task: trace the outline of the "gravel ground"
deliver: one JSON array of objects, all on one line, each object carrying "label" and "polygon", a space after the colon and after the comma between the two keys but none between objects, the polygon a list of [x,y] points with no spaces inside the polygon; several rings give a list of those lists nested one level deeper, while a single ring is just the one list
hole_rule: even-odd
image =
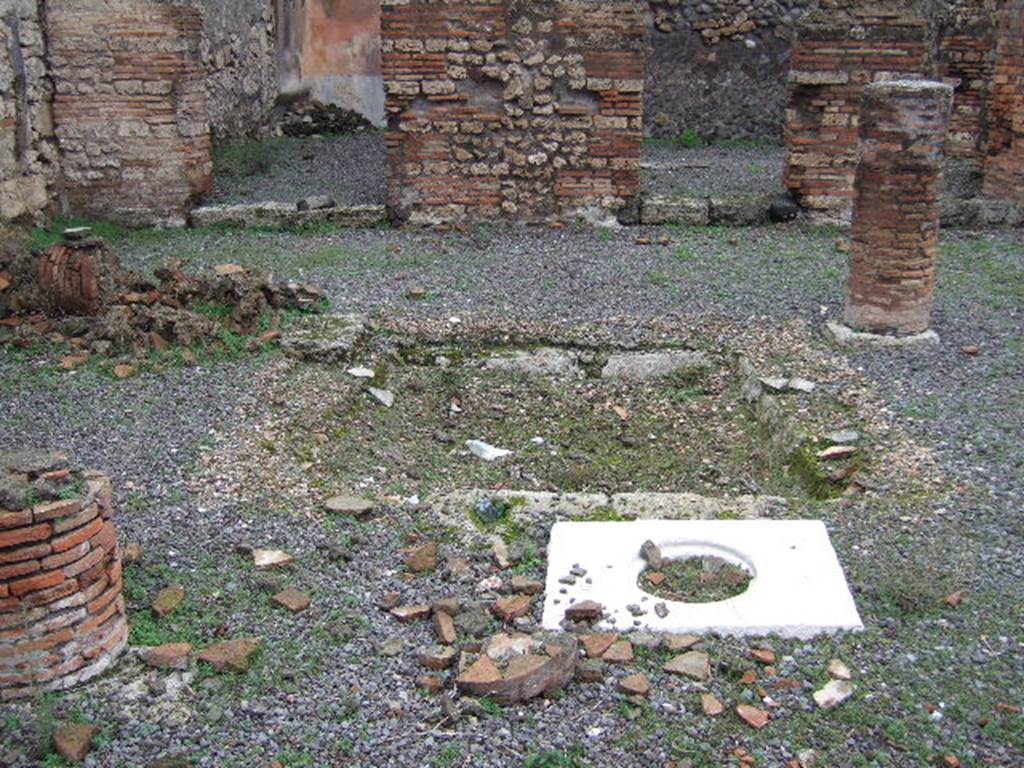
[{"label": "gravel ground", "polygon": [[205,201],[209,204],[220,204],[268,201],[293,203],[308,196],[327,195],[340,205],[383,204],[385,194],[385,163],[382,132],[370,132],[310,138],[279,137],[257,141],[234,142],[218,147],[215,152],[215,188]]},{"label": "gravel ground", "polygon": [[[1024,335],[1024,233],[946,235],[934,326],[943,339],[938,347],[893,353],[842,353],[822,339],[820,320],[840,313],[845,265],[834,230],[802,228],[594,230],[480,227],[465,233],[343,231],[315,235],[188,232],[137,233],[115,243],[127,263],[141,268],[184,257],[194,267],[231,260],[322,284],[338,309],[371,312],[390,329],[368,353],[400,400],[394,409],[378,408],[343,371],[268,358],[114,380],[88,368],[56,375],[48,358],[0,349],[0,443],[65,447],[83,464],[109,471],[118,483],[123,539],[141,541],[147,554],[125,577],[135,643],[261,634],[267,646],[248,675],[154,674],[129,657],[104,681],[26,706],[4,706],[0,738],[18,766],[41,765],[25,744],[47,734],[55,719],[82,717],[105,727],[88,767],[121,768],[184,752],[198,765],[559,766],[739,766],[736,748],[749,750],[758,766],[777,766],[809,747],[830,767],[952,764],[1011,767],[1024,763],[1020,707],[1024,702],[1019,511],[1024,503]],[[657,384],[606,390],[591,384],[531,384],[506,375],[409,363],[419,346],[453,356],[478,336],[497,346],[553,339],[636,345],[668,342],[706,349],[720,361],[742,351],[766,374],[799,373],[820,382],[814,397],[792,402],[803,425],[854,425],[865,434],[866,495],[827,502],[788,488],[789,515],[825,518],[868,627],[862,635],[802,642],[771,638],[780,678],[798,681],[796,690],[775,686],[768,670],[756,671],[776,705],[767,728],[754,733],[730,713],[714,719],[700,713],[697,687],[661,673],[664,651],[640,649],[635,663],[608,676],[643,670],[655,686],[648,704],[632,705],[609,686],[573,685],[560,697],[456,719],[444,716],[441,699],[416,691],[414,649],[431,642],[427,625],[400,625],[374,605],[383,593],[396,589],[405,603],[458,594],[474,608],[488,605],[473,585],[494,571],[485,537],[455,532],[410,496],[469,482],[519,488],[565,468],[527,455],[506,466],[473,468],[457,446],[464,428],[521,436],[541,425],[588,474],[560,482],[570,487],[602,472],[598,459],[621,461],[591,437],[610,427],[604,401],[620,400],[664,429],[705,413],[709,453],[733,450],[726,492],[746,490],[737,473],[756,439],[714,411],[729,404],[727,387],[672,392]],[[310,591],[314,607],[295,616],[269,606],[266,578],[253,572],[239,546],[278,546],[298,556],[297,566],[275,579]],[[717,669],[709,689],[728,704],[759,701],[757,690],[741,682],[751,644],[712,638],[706,644]],[[808,696],[836,655],[853,667],[858,694],[833,712],[816,712]],[[384,494],[380,517],[368,523],[323,518],[320,501],[340,489]],[[443,565],[436,574],[414,578],[404,572],[400,550],[418,537],[440,542],[442,554],[468,559],[465,574]],[[165,623],[149,619],[147,603],[167,583],[184,583],[190,595],[184,609]],[[518,572],[542,576],[543,524],[519,533],[528,545]],[[779,475],[750,466],[750,490],[780,492]],[[707,475],[680,476],[681,490],[713,491]],[[437,415],[453,398],[469,411],[464,424]],[[959,608],[944,607],[940,598],[957,589],[965,595]],[[635,238],[664,236],[671,246],[636,245]],[[380,652],[395,637],[405,648],[392,657]],[[426,288],[425,300],[405,298],[412,287]]]},{"label": "gravel ground", "polygon": [[[206,202],[216,204],[262,201],[294,202],[310,195],[329,195],[340,204],[382,204],[385,198],[385,167],[383,133],[371,132],[309,139],[281,138],[233,143],[219,147],[215,155],[215,188]],[[781,146],[713,146],[686,148],[663,142],[648,142],[643,149],[642,183],[645,194],[680,195],[766,195],[781,191],[784,150]],[[981,183],[969,162],[951,160],[947,169],[946,185],[950,195],[962,198],[975,196]]]}]

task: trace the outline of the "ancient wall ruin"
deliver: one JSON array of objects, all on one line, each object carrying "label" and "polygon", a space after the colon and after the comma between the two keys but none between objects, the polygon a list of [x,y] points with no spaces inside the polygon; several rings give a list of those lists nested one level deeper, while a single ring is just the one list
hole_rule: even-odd
[{"label": "ancient wall ruin", "polygon": [[1004,5],[1000,16],[995,73],[993,78],[983,192],[988,197],[1024,204],[1024,0],[1012,0]]},{"label": "ancient wall ruin", "polygon": [[99,0],[86,4],[69,0],[53,0],[47,5],[50,75],[56,84],[53,105],[54,120],[61,153],[63,206],[77,214],[114,219],[134,224],[182,222],[191,202],[211,184],[210,136],[204,76],[199,54],[202,25],[201,15],[192,8],[143,0]]},{"label": "ancient wall ruin", "polygon": [[57,174],[57,161],[51,108],[51,85],[47,74],[45,40],[38,4],[32,0],[18,0],[4,5],[0,15],[0,220],[32,219],[48,206]]},{"label": "ancient wall ruin", "polygon": [[566,216],[587,209],[635,216],[639,186],[639,159],[642,128],[644,29],[641,5],[633,1],[547,0],[527,3],[520,0],[385,0],[382,13],[383,57],[388,117],[389,207],[395,218],[420,222],[442,222],[503,217],[529,221]]},{"label": "ancient wall ruin", "polygon": [[927,22],[922,18],[896,8],[873,6],[842,12],[829,11],[810,15],[801,23],[792,52],[785,129],[786,155],[783,182],[798,202],[820,221],[847,222],[851,215],[857,157],[860,103],[865,86],[873,82],[901,78],[921,78],[933,75]]}]

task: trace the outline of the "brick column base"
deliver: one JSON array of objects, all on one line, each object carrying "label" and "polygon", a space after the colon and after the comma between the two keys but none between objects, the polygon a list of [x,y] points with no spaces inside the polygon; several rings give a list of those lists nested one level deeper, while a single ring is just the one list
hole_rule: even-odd
[{"label": "brick column base", "polygon": [[110,667],[128,642],[128,628],[122,590],[120,555],[114,521],[110,479],[98,473],[73,471],[61,453],[27,451],[0,455],[0,671],[0,700],[9,700],[67,688],[98,675]]},{"label": "brick column base", "polygon": [[929,327],[935,279],[945,144],[953,91],[948,85],[926,81],[894,81],[871,84],[865,89],[860,118],[860,158],[856,174],[849,275],[845,320],[850,327],[878,333],[918,334]]}]

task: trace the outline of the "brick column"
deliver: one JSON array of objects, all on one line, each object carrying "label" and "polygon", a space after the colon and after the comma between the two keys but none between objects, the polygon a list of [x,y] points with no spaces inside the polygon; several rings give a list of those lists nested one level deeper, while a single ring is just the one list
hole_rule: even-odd
[{"label": "brick column", "polygon": [[0,627],[0,701],[33,696],[45,691],[66,689],[108,670],[127,643],[128,629],[122,590],[120,554],[114,525],[111,482],[99,473],[73,471],[63,454],[30,451],[0,455]]},{"label": "brick column", "polygon": [[845,319],[848,326],[873,332],[920,333],[928,329],[935,281],[945,144],[952,99],[951,86],[929,81],[896,81],[871,84],[865,89],[860,114],[860,159],[856,174],[849,277]]}]

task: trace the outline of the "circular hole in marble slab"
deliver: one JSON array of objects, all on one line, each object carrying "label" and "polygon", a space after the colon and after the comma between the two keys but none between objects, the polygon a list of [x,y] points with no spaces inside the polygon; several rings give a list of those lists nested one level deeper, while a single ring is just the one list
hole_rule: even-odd
[{"label": "circular hole in marble slab", "polygon": [[684,603],[710,603],[728,600],[746,592],[756,575],[756,570],[748,560],[733,550],[708,544],[684,544],[664,546],[662,566],[657,570],[645,565],[638,577],[638,586],[646,593],[665,601]]}]

